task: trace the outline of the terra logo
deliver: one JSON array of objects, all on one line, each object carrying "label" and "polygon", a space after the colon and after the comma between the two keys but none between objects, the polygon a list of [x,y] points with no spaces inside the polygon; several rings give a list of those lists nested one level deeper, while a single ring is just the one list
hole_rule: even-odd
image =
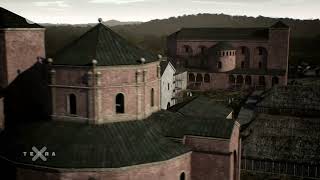
[{"label": "terra logo", "polygon": [[32,157],[32,161],[35,161],[40,158],[41,159],[44,161],[47,161],[47,157],[54,157],[56,156],[55,152],[50,152],[46,151],[47,149],[47,147],[43,147],[43,148],[39,150],[35,147],[33,145],[31,152],[23,152],[24,157],[28,156]]}]

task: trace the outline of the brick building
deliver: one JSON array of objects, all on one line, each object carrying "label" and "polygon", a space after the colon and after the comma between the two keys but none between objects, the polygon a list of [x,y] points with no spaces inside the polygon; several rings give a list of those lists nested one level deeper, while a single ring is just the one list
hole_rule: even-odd
[{"label": "brick building", "polygon": [[174,63],[177,65],[177,69],[183,69],[188,71],[188,82],[189,88],[194,89],[206,90],[211,89],[242,88],[250,87],[269,88],[275,85],[287,85],[289,42],[290,28],[282,22],[278,22],[268,28],[184,28],[168,36],[167,41],[168,56],[174,59]]},{"label": "brick building", "polygon": [[[131,44],[107,27],[100,22],[79,38],[59,51],[53,58],[49,58],[37,65],[49,66],[45,74],[50,74],[50,82],[49,86],[51,93],[52,113],[51,118],[40,121],[36,121],[31,118],[18,121],[0,133],[0,168],[10,175],[10,179],[25,180],[98,180],[108,179],[131,180],[155,179],[168,180],[198,180],[215,179],[236,180],[240,179],[240,157],[241,141],[239,135],[239,125],[235,119],[229,118],[232,110],[209,100],[205,97],[194,98],[172,107],[170,111],[160,111],[160,94],[161,72],[160,63],[161,57],[145,51]],[[42,54],[37,51],[32,42],[30,46],[24,42],[14,41],[12,47],[23,46],[21,52],[30,51],[38,56]],[[8,91],[12,92],[18,88],[27,88],[23,86],[9,86]],[[17,59],[17,64],[24,62],[28,64],[31,60]],[[27,73],[20,73],[16,79],[22,79]],[[13,61],[7,56],[2,62]],[[22,99],[18,98],[13,102],[19,104]],[[19,29],[22,34],[30,29]],[[42,38],[38,47],[44,47]],[[30,38],[39,36],[24,34]],[[16,121],[13,115],[8,121]],[[12,21],[13,22],[20,25],[21,21]],[[10,12],[6,11],[11,16],[17,16]],[[47,91],[42,85],[40,90]],[[2,39],[1,44],[8,43]],[[8,64],[2,66],[7,69]],[[18,65],[12,69],[20,68]],[[37,153],[36,148],[42,153]],[[6,93],[4,99],[8,98]]]}]

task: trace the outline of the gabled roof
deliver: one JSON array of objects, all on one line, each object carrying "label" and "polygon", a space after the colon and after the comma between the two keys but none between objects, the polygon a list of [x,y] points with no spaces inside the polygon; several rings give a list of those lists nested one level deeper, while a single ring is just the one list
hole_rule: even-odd
[{"label": "gabled roof", "polygon": [[0,28],[45,28],[41,26],[28,20],[27,19],[16,14],[8,10],[1,7],[0,8]]},{"label": "gabled roof", "polygon": [[167,67],[167,66],[171,66],[171,67],[175,72],[176,70],[174,66],[169,59],[168,57],[166,60],[160,62],[161,73],[161,77],[165,71]]},{"label": "gabled roof", "polygon": [[273,28],[282,28],[289,29],[289,26],[282,22],[283,21],[279,21],[277,22],[270,27]]},{"label": "gabled roof", "polygon": [[269,36],[269,29],[267,28],[182,28],[181,30],[175,33],[178,40],[199,40],[203,39],[210,40],[268,40]]},{"label": "gabled roof", "polygon": [[101,23],[99,23],[87,32],[81,36],[81,37],[59,51],[53,59],[53,63],[56,65],[65,65],[84,66],[91,65],[93,59],[96,59],[98,62],[98,66],[128,65],[137,65],[142,63],[140,61],[142,57],[146,60],[145,63],[149,63],[151,62],[158,61],[158,57],[156,55],[141,49],[130,43],[123,38],[119,35]]}]

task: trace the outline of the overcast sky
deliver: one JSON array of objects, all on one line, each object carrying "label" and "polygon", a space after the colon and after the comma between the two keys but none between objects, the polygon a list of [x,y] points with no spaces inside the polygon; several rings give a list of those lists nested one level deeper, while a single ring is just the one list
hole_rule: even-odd
[{"label": "overcast sky", "polygon": [[160,19],[187,14],[210,13],[221,13],[235,15],[257,16],[259,15],[271,17],[287,17],[301,19],[316,19],[320,18],[320,0],[0,0],[0,6],[10,10],[31,20],[38,23],[88,23],[96,22],[100,16],[104,21],[112,19],[123,21],[148,21],[152,19]]}]

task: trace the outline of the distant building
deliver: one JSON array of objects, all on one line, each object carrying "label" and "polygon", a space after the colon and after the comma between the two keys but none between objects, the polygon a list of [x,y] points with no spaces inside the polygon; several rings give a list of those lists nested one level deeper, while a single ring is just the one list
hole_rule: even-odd
[{"label": "distant building", "polygon": [[216,89],[239,88],[253,87],[260,88],[269,88],[275,85],[287,85],[288,64],[289,42],[290,30],[288,26],[281,22],[279,22],[268,28],[184,28],[168,36],[167,40],[168,56],[174,59],[177,71],[184,68],[188,73],[188,87],[191,89],[203,90]]}]

